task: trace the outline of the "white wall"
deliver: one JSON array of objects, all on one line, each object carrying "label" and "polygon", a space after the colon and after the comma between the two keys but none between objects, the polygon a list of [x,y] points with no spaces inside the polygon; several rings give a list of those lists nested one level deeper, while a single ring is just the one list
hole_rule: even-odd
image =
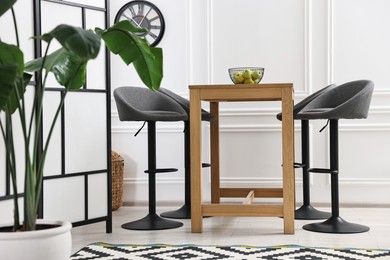
[{"label": "white wall", "polygon": [[[166,23],[165,35],[159,45],[164,51],[164,78],[161,86],[188,98],[188,84],[230,83],[227,71],[228,67],[243,66],[265,66],[264,82],[294,82],[296,102],[330,83],[338,84],[357,79],[372,79],[376,84],[368,120],[341,120],[340,125],[340,200],[345,203],[386,204],[390,198],[390,180],[386,163],[390,148],[390,131],[389,118],[390,80],[387,73],[390,57],[390,35],[388,31],[390,19],[386,12],[390,7],[390,2],[385,0],[245,0],[241,1],[227,0],[153,0],[163,13]],[[280,111],[280,104],[275,102],[254,103],[221,104],[221,167],[222,185],[233,186],[238,184],[242,186],[277,187],[281,185],[281,125],[274,116]],[[147,176],[142,172],[147,168],[146,139],[145,129],[138,137],[132,137],[142,123],[120,122],[112,99],[112,148],[125,158],[125,182],[124,201],[131,203],[141,203],[147,200]],[[178,167],[180,172],[158,175],[158,201],[183,201],[183,143],[182,122],[158,125],[157,155],[159,167]],[[326,121],[311,122],[312,167],[328,167],[328,154],[327,131],[318,132]],[[128,69],[114,56],[112,62],[112,88],[125,85],[143,86],[133,72],[129,74]],[[330,201],[330,182],[327,176],[315,175],[312,180],[312,201],[326,203]],[[111,1],[111,16],[113,20],[117,12],[128,0]],[[300,160],[300,129],[296,122],[296,161]],[[297,201],[301,201],[301,174],[297,169]],[[204,149],[207,153],[207,137],[208,125],[204,124]],[[205,184],[204,193],[208,194],[208,171],[205,169]]]}]

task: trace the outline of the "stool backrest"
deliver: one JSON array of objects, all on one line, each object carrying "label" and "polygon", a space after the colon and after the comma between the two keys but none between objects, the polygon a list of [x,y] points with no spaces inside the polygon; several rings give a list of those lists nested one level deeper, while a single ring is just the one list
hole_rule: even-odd
[{"label": "stool backrest", "polygon": [[312,110],[314,114],[319,113],[322,115],[316,119],[352,119],[367,118],[374,87],[374,83],[369,80],[358,80],[356,81],[348,82],[338,86],[317,97],[308,104],[302,109],[302,113],[306,113]]},{"label": "stool backrest", "polygon": [[[175,93],[169,90],[164,88],[160,88],[158,91],[171,98],[181,105],[181,106],[186,112],[189,118],[190,114],[190,101]],[[203,109],[201,111],[201,115],[202,121],[214,121],[215,119],[215,117],[208,112]]]},{"label": "stool backrest", "polygon": [[190,112],[190,104],[189,100],[188,100],[177,94],[169,90],[164,88],[160,88],[158,91],[170,97],[180,104],[185,111],[189,114]]},{"label": "stool backrest", "polygon": [[164,117],[160,121],[167,121],[167,116],[166,114],[172,112],[172,121],[176,121],[178,114],[181,114],[183,119],[187,119],[187,114],[179,104],[170,98],[163,94],[146,88],[125,86],[127,87],[119,87],[114,90],[114,95],[120,120],[123,121],[159,121],[159,115],[163,112],[165,113]]},{"label": "stool backrest", "polygon": [[[335,84],[331,84],[315,92],[308,96],[304,99],[298,103],[294,105],[293,114],[293,118],[296,119],[298,113],[309,103],[320,95],[332,89],[337,86]],[[278,113],[277,116],[276,116],[278,120],[282,120],[282,113]]]},{"label": "stool backrest", "polygon": [[295,105],[294,106],[294,111],[293,109],[294,116],[298,113],[305,107],[313,100],[324,93],[336,87],[336,84],[331,84],[315,92],[304,99]]}]

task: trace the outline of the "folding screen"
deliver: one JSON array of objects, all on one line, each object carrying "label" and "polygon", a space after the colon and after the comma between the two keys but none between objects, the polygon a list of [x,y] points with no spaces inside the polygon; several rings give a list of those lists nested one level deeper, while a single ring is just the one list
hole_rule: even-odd
[{"label": "folding screen", "polygon": [[[106,232],[110,233],[112,229],[111,208],[111,158],[110,83],[109,54],[102,43],[99,56],[88,65],[86,85],[80,90],[69,92],[53,133],[44,171],[42,199],[38,214],[40,218],[55,219],[64,219],[72,222],[76,226],[103,221],[106,221]],[[19,0],[33,9],[33,15],[30,19],[34,21],[33,34],[38,35],[49,31],[58,25],[64,23],[88,29],[94,29],[95,27],[106,28],[109,22],[109,0],[77,0],[73,1],[45,0],[34,0],[33,5],[27,0]],[[44,142],[49,130],[48,122],[53,118],[60,98],[64,93],[64,88],[57,83],[53,77],[48,79],[44,101],[43,118],[43,132],[41,137]],[[1,163],[0,178],[5,181],[5,185],[0,187],[0,209],[12,212],[12,207],[10,181],[6,173],[6,166]],[[47,45],[34,42],[34,57],[41,57]],[[3,146],[0,150],[1,162],[5,161]],[[34,81],[27,91],[34,91]],[[50,50],[55,50],[58,45],[51,44]],[[22,200],[23,194],[19,194]],[[24,22],[28,22],[24,17]]]}]

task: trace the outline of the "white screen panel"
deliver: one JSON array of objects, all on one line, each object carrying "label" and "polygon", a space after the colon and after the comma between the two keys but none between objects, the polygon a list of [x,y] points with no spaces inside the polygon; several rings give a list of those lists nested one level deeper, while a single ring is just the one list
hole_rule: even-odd
[{"label": "white screen panel", "polygon": [[[99,54],[97,58],[93,60],[89,61],[87,69],[87,89],[106,89],[106,78],[105,61],[106,63],[105,54],[105,45],[103,41],[101,41],[101,46]],[[104,29],[105,27],[105,13],[98,11],[86,10],[86,29],[93,29],[97,27]]]},{"label": "white screen panel", "polygon": [[49,180],[44,181],[44,218],[49,219],[58,219],[67,220],[72,222],[84,220],[84,209],[85,205],[84,186],[84,176],[80,176],[76,177],[73,177]]},{"label": "white screen panel", "polygon": [[[17,177],[18,189],[18,193],[23,192],[24,183],[25,167],[25,142],[24,142],[22,126],[18,110],[12,116],[13,129],[14,143],[15,147],[16,165]],[[34,89],[32,86],[28,86],[25,92],[24,97],[26,116],[26,125],[29,126],[30,118],[34,96]],[[33,138],[31,138],[30,143],[30,148],[32,148]],[[31,157],[33,152],[30,152]]]},{"label": "white screen panel", "polygon": [[78,3],[79,4],[92,6],[94,7],[105,8],[105,0],[70,0],[70,2]]},{"label": "white screen panel", "polygon": [[[19,39],[20,43],[20,47],[24,53],[24,57],[25,61],[29,61],[33,59],[34,55],[33,56],[34,50],[33,41],[31,38],[34,34],[33,11],[32,13],[33,5],[33,1],[27,0],[20,0],[15,3],[14,7],[18,28]],[[0,19],[0,24],[1,40],[7,43],[16,45],[16,39],[13,20],[11,11],[9,9]]]},{"label": "white screen panel", "polygon": [[[50,144],[48,149],[44,171],[44,176],[57,175],[61,174],[61,118],[61,113],[57,120],[50,140]],[[52,92],[49,91],[45,92],[43,112],[43,132],[44,140],[45,144],[46,144],[51,125],[51,123],[54,119],[55,114],[60,101],[61,96],[60,92]]]},{"label": "white screen panel", "polygon": [[89,93],[81,92],[79,93],[69,93],[65,105],[65,143],[66,173],[107,169],[107,143],[106,120],[106,108],[105,93]]},{"label": "white screen panel", "polygon": [[[41,19],[42,27],[42,32],[46,33],[53,29],[57,26],[61,24],[66,24],[74,26],[81,27],[82,25],[82,13],[81,8],[59,4],[43,1],[42,2],[42,15]],[[46,84],[47,87],[60,87],[52,73],[50,73]],[[61,47],[59,43],[54,39],[50,45],[50,49],[49,53],[53,52]],[[43,41],[42,48],[42,52],[44,53],[47,45]],[[49,14],[56,14],[54,15],[47,15]]]},{"label": "white screen panel", "polygon": [[[24,144],[23,133],[19,113],[17,110],[12,116],[14,141],[15,149],[17,177],[17,181],[19,189],[18,192],[19,193],[23,192],[24,182],[25,159],[24,155],[25,148],[24,150],[25,142]],[[6,185],[5,181],[6,177],[6,162],[5,145],[4,140],[2,134],[0,134],[0,178],[1,182],[0,189],[0,196],[5,194],[5,189]],[[31,114],[31,105],[33,97],[33,91],[32,87],[28,87],[25,93],[26,114],[29,115]],[[0,117],[2,121],[4,128],[5,126],[5,116],[3,112],[2,112]],[[13,191],[11,188],[11,194]]]},{"label": "white screen panel", "polygon": [[[12,199],[4,201],[0,201],[0,211],[1,215],[0,222],[0,226],[4,226],[4,224],[6,225],[13,224],[14,212],[14,204]],[[19,198],[19,207],[20,221],[23,221],[23,199],[21,198]]]},{"label": "white screen panel", "polygon": [[[60,24],[66,24],[81,27],[82,25],[82,12],[81,8],[77,7],[64,5],[43,1],[42,2],[42,18],[41,16],[42,22],[42,32],[47,32],[53,29]],[[53,15],[47,15],[51,13]]]},{"label": "white screen panel", "polygon": [[[0,196],[4,196],[5,195],[6,185],[5,181],[6,179],[6,162],[5,145],[3,136],[0,133],[0,184]],[[4,127],[5,124],[5,119],[4,112],[0,112],[0,120]]]},{"label": "white screen panel", "polygon": [[91,218],[95,218],[100,217],[107,216],[108,212],[107,211],[107,173],[89,175],[88,180],[88,217]]}]

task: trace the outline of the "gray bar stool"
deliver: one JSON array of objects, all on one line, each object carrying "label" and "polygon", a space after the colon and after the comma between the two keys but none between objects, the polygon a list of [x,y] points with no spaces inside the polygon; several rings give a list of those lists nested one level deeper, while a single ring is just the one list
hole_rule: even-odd
[{"label": "gray bar stool", "polygon": [[[328,219],[331,215],[330,213],[317,210],[311,205],[310,198],[310,174],[308,170],[310,167],[310,143],[309,124],[309,120],[301,120],[301,149],[302,163],[294,163],[294,168],[302,168],[303,199],[303,204],[300,208],[295,210],[295,219],[301,219],[305,220],[316,219]],[[314,99],[320,95],[332,89],[337,86],[335,84],[331,84],[321,89],[310,95],[298,103],[294,105],[293,114],[294,119],[297,120],[297,114],[309,103]],[[282,118],[282,113],[280,113],[276,116],[281,122]]]},{"label": "gray bar stool", "polygon": [[[185,126],[184,133],[184,147],[185,153],[184,157],[185,169],[185,200],[183,206],[177,210],[162,213],[161,216],[169,218],[182,219],[191,219],[191,185],[190,178],[191,180],[190,171],[190,123],[189,119],[190,111],[190,102],[186,99],[179,95],[169,90],[161,87],[158,91],[162,93],[176,101],[186,112],[189,118],[184,121]],[[215,117],[206,111],[202,109],[202,121],[207,121],[209,122],[215,120]],[[202,163],[202,167],[210,167],[210,164]]]},{"label": "gray bar stool", "polygon": [[339,214],[339,187],[338,183],[339,169],[338,131],[338,119],[362,119],[367,117],[374,87],[374,82],[367,80],[360,80],[346,83],[330,90],[317,97],[308,104],[297,114],[296,118],[302,120],[326,119],[330,121],[330,135],[329,139],[330,147],[330,169],[316,168],[308,168],[309,172],[331,174],[331,194],[332,216],[323,222],[304,225],[303,229],[311,231],[327,233],[357,233],[369,231],[369,227],[358,224],[350,223],[341,218]]},{"label": "gray bar stool", "polygon": [[148,174],[149,196],[149,214],[145,217],[139,220],[133,221],[122,225],[122,228],[134,230],[155,230],[176,228],[182,226],[183,223],[162,218],[156,214],[156,173],[171,172],[177,171],[177,169],[170,168],[160,169],[156,168],[156,121],[182,121],[189,120],[186,111],[176,102],[161,93],[144,88],[136,87],[119,87],[114,90],[114,96],[116,103],[120,121],[144,121],[148,123],[148,169],[144,172]]}]

